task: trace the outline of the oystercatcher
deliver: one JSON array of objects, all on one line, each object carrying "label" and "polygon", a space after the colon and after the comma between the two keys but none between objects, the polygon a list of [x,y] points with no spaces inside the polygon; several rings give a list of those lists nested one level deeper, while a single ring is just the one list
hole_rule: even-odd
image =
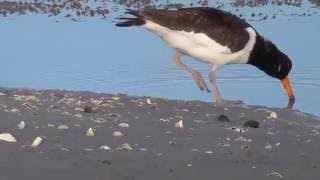
[{"label": "oystercatcher", "polygon": [[183,8],[175,10],[159,9],[133,10],[128,9],[126,13],[135,17],[122,17],[116,25],[120,27],[141,26],[157,35],[171,47],[175,49],[174,62],[180,68],[190,73],[198,86],[202,90],[210,91],[201,74],[195,70],[182,63],[180,58],[183,53],[203,62],[211,64],[212,68],[209,74],[209,78],[216,100],[217,105],[222,105],[225,101],[222,97],[216,83],[216,73],[223,65],[230,64],[249,64],[258,68],[270,76],[280,80],[288,96],[288,108],[292,109],[295,99],[288,76],[292,67],[292,63],[288,56],[279,50],[276,45],[259,34],[250,24],[234,15],[225,11],[219,9],[206,7],[196,7],[192,8]]}]

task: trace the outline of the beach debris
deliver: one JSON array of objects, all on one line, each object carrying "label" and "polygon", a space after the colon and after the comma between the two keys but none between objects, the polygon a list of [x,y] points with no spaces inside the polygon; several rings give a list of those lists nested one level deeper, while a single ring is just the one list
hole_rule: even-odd
[{"label": "beach debris", "polygon": [[278,172],[272,172],[266,175],[269,177],[270,176],[279,176],[277,177],[282,178],[284,176],[282,175]]},{"label": "beach debris", "polygon": [[258,128],[259,128],[260,123],[257,121],[251,120],[249,120],[245,122],[243,126],[245,127]]},{"label": "beach debris", "polygon": [[277,119],[278,117],[277,113],[273,111],[274,112],[271,112],[268,118],[271,119]]},{"label": "beach debris", "polygon": [[90,137],[94,136],[94,132],[92,128],[89,128],[86,132],[86,136]]},{"label": "beach debris", "polygon": [[115,131],[114,133],[113,131],[113,136],[117,137],[122,136],[124,135],[119,131]]},{"label": "beach debris", "polygon": [[18,129],[22,130],[23,129],[24,129],[26,125],[24,121],[22,121],[18,124],[17,128],[18,126]]},{"label": "beach debris", "polygon": [[110,147],[106,145],[102,145],[102,147],[101,145],[99,149],[104,150],[111,150],[111,148]]},{"label": "beach debris", "polygon": [[269,143],[267,143],[267,144],[264,148],[268,150],[271,150],[272,149],[272,145]]},{"label": "beach debris", "polygon": [[205,151],[205,154],[213,154],[213,151],[209,150]]},{"label": "beach debris", "polygon": [[93,108],[90,106],[86,105],[85,107],[84,105],[83,112],[88,113],[92,113],[93,112]]},{"label": "beach debris", "polygon": [[1,133],[0,136],[0,141],[13,142],[17,142],[14,136],[13,136],[9,133]]},{"label": "beach debris", "polygon": [[177,122],[176,121],[175,128],[184,128],[183,125],[183,121],[181,120]]},{"label": "beach debris", "polygon": [[280,146],[281,143],[279,142],[274,145],[279,146]]},{"label": "beach debris", "polygon": [[192,164],[188,163],[187,166],[188,167],[192,167]]},{"label": "beach debris", "polygon": [[131,144],[125,143],[123,144],[122,144],[116,149],[119,150],[133,150],[133,148],[129,145]]},{"label": "beach debris", "polygon": [[217,118],[218,121],[223,122],[231,122],[231,121],[226,115],[222,114],[223,115],[219,115]]},{"label": "beach debris", "polygon": [[42,142],[44,140],[40,137],[36,137],[33,142],[30,146],[30,147],[34,148],[38,147]]},{"label": "beach debris", "polygon": [[229,127],[225,129],[231,130],[237,133],[244,133],[248,131],[246,130],[241,127]]},{"label": "beach debris", "polygon": [[128,123],[121,123],[117,125],[121,127],[124,128],[129,128],[130,127]]},{"label": "beach debris", "polygon": [[70,128],[66,125],[58,125],[57,128],[59,130],[66,130]]}]

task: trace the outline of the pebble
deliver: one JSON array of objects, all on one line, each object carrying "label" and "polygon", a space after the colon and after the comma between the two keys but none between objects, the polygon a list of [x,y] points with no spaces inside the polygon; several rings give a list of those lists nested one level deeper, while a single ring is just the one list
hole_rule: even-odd
[{"label": "pebble", "polygon": [[227,116],[222,114],[223,115],[220,115],[217,117],[218,121],[223,122],[231,122],[231,121]]},{"label": "pebble", "polygon": [[245,127],[258,128],[259,128],[260,123],[257,121],[251,120],[249,120],[245,122],[243,126]]},{"label": "pebble", "polygon": [[84,106],[83,111],[83,112],[88,113],[92,113],[93,112],[93,108],[90,106]]}]

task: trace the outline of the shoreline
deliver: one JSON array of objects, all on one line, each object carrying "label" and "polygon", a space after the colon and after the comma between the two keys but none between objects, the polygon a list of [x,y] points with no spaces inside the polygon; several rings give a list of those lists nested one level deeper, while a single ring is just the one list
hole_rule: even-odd
[{"label": "shoreline", "polygon": [[[213,103],[194,101],[174,100],[150,97],[128,96],[124,94],[116,95],[84,91],[42,90],[11,88],[0,88],[0,133],[9,133],[15,138],[16,142],[0,141],[0,153],[2,157],[0,161],[0,179],[7,180],[24,179],[75,179],[82,180],[89,179],[95,180],[106,179],[124,180],[159,179],[257,179],[311,179],[315,177],[319,177],[320,159],[318,152],[320,148],[320,122],[317,116],[296,111],[290,111],[278,108],[244,105],[230,105],[222,107],[215,107]],[[37,147],[29,147],[38,136],[43,140]]]}]

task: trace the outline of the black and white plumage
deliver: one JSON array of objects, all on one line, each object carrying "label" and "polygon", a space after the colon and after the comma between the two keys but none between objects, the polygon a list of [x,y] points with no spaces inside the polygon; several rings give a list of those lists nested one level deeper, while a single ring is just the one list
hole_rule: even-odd
[{"label": "black and white plumage", "polygon": [[180,67],[186,71],[191,73],[199,88],[209,90],[205,82],[200,73],[182,63],[180,58],[180,54],[188,55],[196,59],[213,65],[212,69],[209,74],[209,78],[215,95],[217,104],[223,103],[216,81],[216,71],[224,65],[229,64],[250,64],[255,66],[269,75],[281,81],[288,95],[289,99],[288,107],[292,108],[294,101],[294,97],[288,77],[292,64],[289,58],[283,53],[271,42],[265,39],[250,25],[245,21],[232,14],[219,9],[204,7],[198,7],[194,8],[184,8],[176,10],[152,9],[139,11],[129,10],[126,12],[136,17],[130,18],[118,18],[124,21],[115,24],[120,27],[137,26],[141,26],[157,35],[171,47],[178,50],[174,57],[174,62]]}]

